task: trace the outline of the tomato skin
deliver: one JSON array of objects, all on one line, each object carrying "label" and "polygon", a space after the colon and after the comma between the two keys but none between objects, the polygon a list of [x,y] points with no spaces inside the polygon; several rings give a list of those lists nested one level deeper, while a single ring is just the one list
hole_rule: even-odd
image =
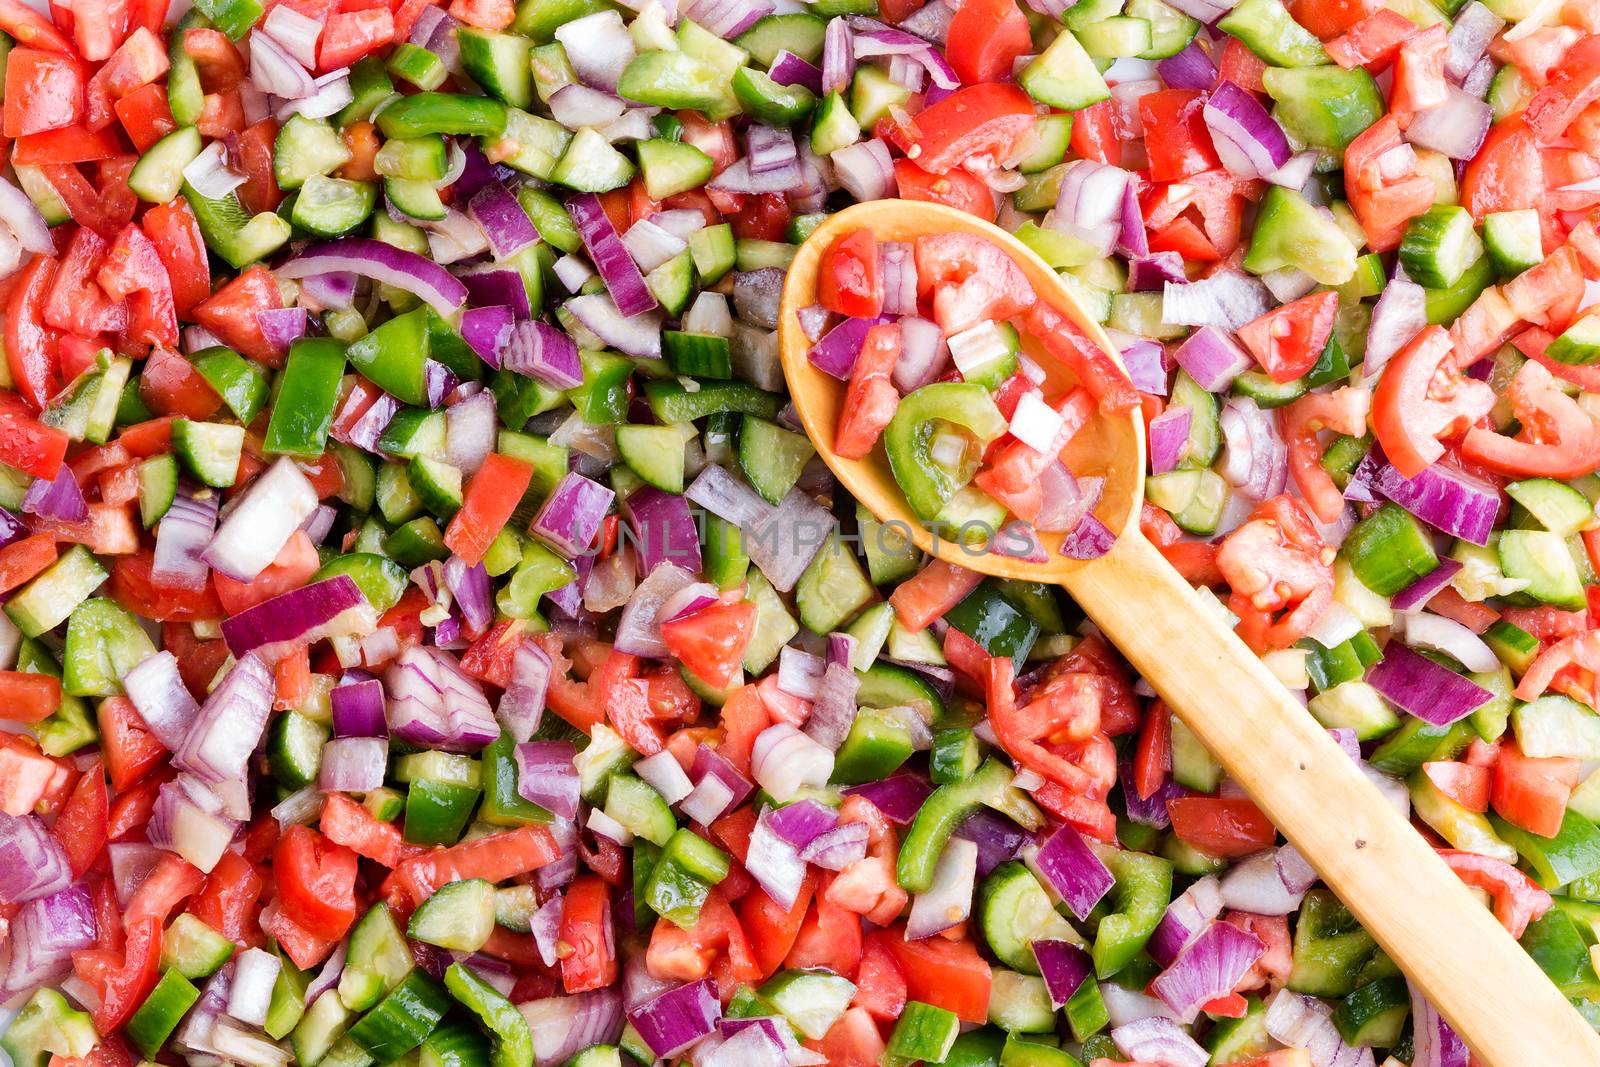
[{"label": "tomato skin", "polygon": [[818,895],[801,926],[794,944],[784,962],[790,968],[824,967],[842,976],[853,978],[857,972],[862,952],[862,936],[859,916],[822,896]]},{"label": "tomato skin", "polygon": [[942,1007],[968,1022],[981,1023],[986,1020],[992,977],[990,966],[979,955],[970,940],[951,941],[939,936],[917,941],[905,941],[903,927],[897,924],[882,933],[882,942],[899,965],[905,978],[908,998]]},{"label": "tomato skin", "polygon": [[[258,918],[264,881],[250,862],[238,853],[226,850],[208,875],[203,888],[190,904],[189,912],[242,948],[261,947],[264,943]],[[347,800],[343,795],[330,794],[328,799]]]},{"label": "tomato skin", "polygon": [[1246,856],[1271,846],[1276,838],[1275,828],[1248,798],[1190,796],[1168,800],[1168,809],[1174,832],[1181,840],[1210,855],[1231,859]]},{"label": "tomato skin", "polygon": [[1490,792],[1490,773],[1488,768],[1457,761],[1429,761],[1422,765],[1422,772],[1434,786],[1452,800],[1471,811],[1482,813],[1488,809]]},{"label": "tomato skin", "polygon": [[1073,121],[1069,139],[1071,149],[1074,154],[1101,163],[1120,165],[1122,157],[1122,146],[1117,129],[1116,106],[1113,101],[1105,100],[1073,113]]},{"label": "tomato skin", "polygon": [[934,175],[924,170],[909,159],[897,159],[893,167],[900,199],[945,204],[991,222],[995,219],[994,194],[982,180],[961,169],[952,169],[941,175]]},{"label": "tomato skin", "polygon": [[1240,620],[1235,631],[1258,653],[1287,647],[1304,636],[1332,601],[1332,554],[1297,501],[1285,493],[1261,503],[1246,523],[1225,537],[1215,562],[1232,589],[1228,603]]},{"label": "tomato skin", "polygon": [[0,133],[13,138],[59,129],[80,122],[84,117],[86,74],[81,63],[70,55],[61,52],[22,47],[12,49],[8,57],[5,73],[5,98],[0,123]]},{"label": "tomato skin", "polygon": [[1578,760],[1566,758],[1535,758],[1524,756],[1514,742],[1506,741],[1501,747],[1487,799],[1497,813],[1513,824],[1543,837],[1555,837],[1560,830],[1568,801],[1579,780],[1581,765]]},{"label": "tomato skin", "polygon": [[[19,393],[36,412],[44,409],[54,391],[54,370],[51,352],[54,331],[43,323],[43,312],[56,275],[57,260],[37,255],[23,271],[9,297],[5,311],[5,349],[10,373]],[[54,470],[40,476],[53,477]]]},{"label": "tomato skin", "polygon": [[386,8],[334,13],[327,19],[318,48],[318,68],[320,72],[328,72],[352,64],[357,60],[389,43],[394,38],[395,28],[393,14]]},{"label": "tomato skin", "polygon": [[1151,179],[1159,182],[1180,180],[1220,165],[1203,117],[1204,101],[1200,92],[1186,89],[1166,89],[1146,94],[1139,99],[1139,112],[1145,131],[1145,142],[1150,159],[1149,170]]},{"label": "tomato skin", "polygon": [[781,242],[786,240],[787,230],[792,214],[787,201],[782,193],[744,194],[738,211],[727,218],[736,238],[755,239]]},{"label": "tomato skin", "polygon": [[1461,432],[1491,410],[1497,398],[1488,383],[1464,377],[1452,365],[1452,345],[1448,334],[1440,325],[1425,328],[1389,361],[1373,395],[1373,421],[1376,434],[1391,464],[1405,477],[1414,478],[1445,453],[1437,438]]},{"label": "tomato skin", "polygon": [[159,961],[162,939],[162,919],[158,916],[147,916],[127,923],[123,949],[119,952],[104,947],[73,952],[73,967],[79,977],[100,993],[100,1003],[91,1011],[95,1027],[100,1033],[113,1034],[128,1020],[154,987],[159,977]]},{"label": "tomato skin", "polygon": [[313,936],[330,940],[340,939],[355,919],[356,905],[354,892],[358,857],[352,850],[332,842],[314,830],[298,825],[286,829],[274,849],[272,869],[280,904],[286,916]]},{"label": "tomato skin", "polygon": [[1478,220],[1493,212],[1539,207],[1545,184],[1538,139],[1528,127],[1524,114],[1511,116],[1492,126],[1477,154],[1467,162],[1460,182],[1460,203]]},{"label": "tomato skin", "polygon": [[1033,51],[1028,20],[1012,0],[962,0],[949,26],[946,52],[948,61],[964,85],[1001,81],[1009,77],[1018,58]]},{"label": "tomato skin", "polygon": [[1439,855],[1465,884],[1488,891],[1493,898],[1496,917],[1514,938],[1520,938],[1530,923],[1543,915],[1554,904],[1551,896],[1524,873],[1503,860],[1454,849],[1436,849]]},{"label": "tomato skin", "polygon": [[187,358],[168,348],[158,347],[153,349],[143,368],[139,384],[139,397],[155,414],[177,416],[193,420],[205,421],[221,407],[221,400]]},{"label": "tomato skin", "polygon": [[1548,144],[1561,136],[1582,110],[1600,96],[1600,37],[1590,36],[1579,41],[1567,50],[1549,82],[1534,95],[1523,112],[1523,118],[1529,130],[1540,143]]},{"label": "tomato skin", "polygon": [[[1600,463],[1600,428],[1555,384],[1549,371],[1537,362],[1523,363],[1509,390],[1514,412],[1524,424],[1516,439],[1476,426],[1469,430],[1461,445],[1462,458],[1501,474],[1517,477],[1542,476],[1568,480],[1593,471]],[[1530,435],[1530,424],[1538,427],[1537,433]]]},{"label": "tomato skin", "polygon": [[218,620],[226,616],[210,581],[203,590],[189,590],[157,585],[151,578],[153,551],[144,550],[134,554],[120,556],[113,566],[110,584],[110,595],[122,606],[142,617],[162,621],[191,621]]},{"label": "tomato skin", "polygon": [[102,701],[97,713],[106,764],[112,787],[119,794],[156,767],[168,752],[149,730],[130,701],[125,697],[112,697]]},{"label": "tomato skin", "polygon": [[858,229],[836,239],[824,253],[819,265],[818,288],[818,302],[829,310],[845,316],[872,317],[882,313],[883,291],[878,271],[878,250],[875,236],[870,229]]},{"label": "tomato skin", "polygon": [[109,249],[96,277],[97,282],[110,298],[128,301],[128,338],[140,344],[175,346],[178,342],[178,327],[172,290],[165,267],[154,245],[139,227],[129,222],[123,228]]},{"label": "tomato skin", "polygon": [[1134,410],[1139,406],[1139,395],[1125,371],[1070,318],[1041,300],[1026,310],[1027,330],[1040,340],[1049,354],[1065,365],[1096,400],[1101,414],[1114,415]]},{"label": "tomato skin", "polygon": [[180,319],[191,320],[196,306],[211,296],[211,280],[206,251],[196,218],[186,201],[181,196],[168,204],[154,205],[146,211],[141,224],[166,268],[173,294],[175,309]]},{"label": "tomato skin", "polygon": [[1300,378],[1314,367],[1331,334],[1338,309],[1338,294],[1328,291],[1302,297],[1264,314],[1236,331],[1236,335],[1274,382],[1284,383]]},{"label": "tomato skin", "polygon": [[560,940],[573,948],[561,961],[562,980],[568,994],[601,988],[615,982],[619,966],[612,945],[610,886],[598,876],[587,873],[575,879],[567,890],[559,934]]},{"label": "tomato skin", "polygon": [[0,28],[24,45],[41,47],[69,55],[74,51],[72,44],[56,28],[48,18],[29,7],[20,0],[0,0]]},{"label": "tomato skin", "polygon": [[726,688],[742,676],[741,660],[755,625],[756,605],[750,601],[730,604],[720,603],[710,605],[682,618],[662,623],[661,630],[663,639],[671,653],[698,677],[720,689]]},{"label": "tomato skin", "polygon": [[929,173],[942,174],[964,163],[997,165],[1010,158],[1034,126],[1033,102],[1015,84],[981,83],[960,89],[917,114],[912,120],[912,143],[907,155]]},{"label": "tomato skin", "polygon": [[1290,6],[1291,13],[1297,22],[1321,39],[1327,40],[1345,33],[1380,6],[1375,0],[1295,0]]},{"label": "tomato skin", "polygon": [[816,873],[808,870],[793,906],[786,910],[781,908],[764,892],[748,893],[740,900],[737,910],[740,922],[749,941],[752,955],[763,977],[769,976],[782,967],[807,917],[815,889]]},{"label": "tomato skin", "polygon": [[879,323],[870,328],[850,377],[834,445],[836,453],[846,458],[863,459],[870,453],[897,410],[900,397],[890,378],[901,351],[899,323]]}]

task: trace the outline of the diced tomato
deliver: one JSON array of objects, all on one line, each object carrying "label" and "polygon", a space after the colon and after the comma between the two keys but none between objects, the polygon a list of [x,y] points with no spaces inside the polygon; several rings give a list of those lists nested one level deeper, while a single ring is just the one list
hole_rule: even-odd
[{"label": "diced tomato", "polygon": [[1529,129],[1524,113],[1507,118],[1492,126],[1479,150],[1465,165],[1460,184],[1460,203],[1478,220],[1482,220],[1488,213],[1538,207],[1545,187],[1538,137]]},{"label": "diced tomato", "polygon": [[159,621],[219,620],[225,616],[211,582],[200,590],[191,590],[157,584],[151,577],[152,554],[148,550],[120,557],[113,566],[109,593],[119,604],[138,615]]},{"label": "diced tomato", "polygon": [[449,10],[450,15],[458,21],[483,29],[494,30],[503,30],[510,26],[515,17],[515,7],[512,0],[453,0]]},{"label": "diced tomato", "polygon": [[1553,904],[1550,894],[1515,867],[1503,860],[1464,851],[1439,848],[1438,853],[1465,884],[1488,891],[1493,898],[1496,917],[1514,938],[1520,938],[1530,923],[1543,915]]},{"label": "diced tomato", "polygon": [[[1342,514],[1346,506],[1342,493],[1322,466],[1323,446],[1319,435],[1324,429],[1359,437],[1365,433],[1370,395],[1362,389],[1345,387],[1326,394],[1311,393],[1304,396],[1285,409],[1282,426],[1287,448],[1291,475],[1310,509],[1323,523],[1332,523]],[[1390,371],[1379,382],[1387,381]]]},{"label": "diced tomato", "polygon": [[407,892],[413,902],[420,902],[448,882],[471,878],[483,878],[492,882],[498,882],[538,869],[556,858],[560,850],[544,827],[528,826],[471,840],[446,849],[432,851],[403,861],[395,870],[394,877]]},{"label": "diced tomato", "polygon": [[562,980],[568,993],[578,993],[611,985],[617,978],[618,966],[611,927],[612,923],[610,887],[600,878],[590,873],[578,877],[568,886],[563,907],[559,938],[571,951],[561,958]]},{"label": "diced tomato", "polygon": [[389,43],[394,39],[395,27],[393,15],[386,7],[368,10],[336,13],[329,17],[323,29],[318,51],[318,69],[325,72],[351,65],[357,60]]},{"label": "diced tomato", "polygon": [[986,1022],[992,977],[989,964],[982,959],[970,940],[952,941],[939,937],[910,941],[904,939],[903,928],[897,926],[885,932],[882,943],[892,954],[905,976],[908,998],[944,1008],[967,1022],[980,1023]]},{"label": "diced tomato", "polygon": [[784,962],[787,967],[800,969],[818,967],[825,968],[848,978],[855,976],[862,952],[861,918],[854,912],[848,910],[820,894],[814,901]]},{"label": "diced tomato", "polygon": [[1488,383],[1465,377],[1453,368],[1451,338],[1441,326],[1430,326],[1421,331],[1391,359],[1379,381],[1373,399],[1373,424],[1390,463],[1406,477],[1414,477],[1445,453],[1437,438],[1459,434],[1492,409],[1497,399]]},{"label": "diced tomato", "polygon": [[1028,331],[1041,341],[1049,354],[1068,368],[1081,385],[1096,398],[1102,414],[1113,415],[1131,411],[1139,406],[1138,394],[1127,374],[1109,354],[1084,333],[1074,320],[1041,300],[1027,309],[1025,320]]},{"label": "diced tomato", "polygon": [[899,323],[878,323],[869,329],[848,382],[834,445],[836,454],[851,459],[864,459],[872,450],[898,408],[900,396],[890,377],[901,352]]},{"label": "diced tomato", "polygon": [[243,272],[193,309],[194,320],[209,330],[225,344],[246,356],[273,367],[281,365],[283,355],[266,339],[256,318],[257,311],[280,309],[283,305],[281,294],[274,276],[262,266],[257,265]]},{"label": "diced tomato", "polygon": [[907,995],[906,979],[893,953],[883,942],[890,934],[875,932],[866,937],[855,979],[857,990],[852,1006],[863,1008],[874,1018],[886,1020],[897,1019],[903,1010]]},{"label": "diced tomato", "polygon": [[0,706],[5,706],[7,718],[26,723],[40,723],[55,712],[61,701],[61,681],[53,676],[30,672],[0,670]]},{"label": "diced tomato", "polygon": [[1171,714],[1163,702],[1157,701],[1147,711],[1135,749],[1133,765],[1135,789],[1141,799],[1148,799],[1164,786],[1172,768]]},{"label": "diced tomato", "polygon": [[[225,851],[208,875],[203,888],[190,904],[189,912],[242,948],[259,947],[263,944],[258,918],[264,881],[248,859],[236,852]],[[329,793],[327,801],[348,800],[340,794]]]},{"label": "diced tomato", "polygon": [[1448,53],[1447,35],[1444,25],[1434,25],[1409,38],[1401,45],[1393,67],[1393,82],[1390,97],[1390,112],[1401,127],[1406,129],[1415,116],[1445,103],[1449,98],[1450,85],[1445,76],[1444,68]]},{"label": "diced tomato", "polygon": [[73,952],[73,967],[78,977],[99,995],[99,1002],[92,1011],[94,1025],[99,1033],[114,1034],[144,1001],[158,980],[163,923],[159,917],[151,916],[127,923],[123,949],[95,948]]},{"label": "diced tomato", "polygon": [[[251,213],[271,212],[277,209],[282,200],[282,194],[277,184],[273,166],[273,153],[279,126],[269,117],[249,126],[234,140],[239,169],[245,176],[246,180],[237,191],[242,205]],[[377,175],[371,174],[356,180],[373,180]],[[340,176],[350,178],[357,176],[341,172]],[[371,129],[370,123],[352,125],[361,125]]]},{"label": "diced tomato", "polygon": [[662,639],[671,654],[696,676],[717,689],[725,689],[743,676],[741,663],[745,648],[753,634],[756,620],[756,604],[744,601],[736,603],[715,603],[686,616],[661,624]]},{"label": "diced tomato", "polygon": [[1104,100],[1074,112],[1070,138],[1070,148],[1074,154],[1101,163],[1120,165],[1122,157],[1122,147],[1117,127],[1116,104],[1110,100]]},{"label": "diced tomato", "polygon": [[141,221],[141,226],[154,245],[167,271],[177,313],[180,319],[190,320],[196,307],[211,295],[210,274],[206,251],[197,221],[187,202],[180,196],[170,203],[149,207]]},{"label": "diced tomato", "polygon": [[[17,138],[12,153],[12,163],[43,166],[90,162],[110,157],[120,153],[122,148],[110,127],[97,131],[92,131],[80,124]],[[61,192],[60,184],[51,173],[47,172],[52,184]],[[74,218],[83,221],[74,211]]]},{"label": "diced tomato", "polygon": [[1236,337],[1250,352],[1272,380],[1281,383],[1290,382],[1304,375],[1314,367],[1332,332],[1338,309],[1338,294],[1330,290],[1302,297],[1264,314],[1236,330]]},{"label": "diced tomato", "polygon": [[878,252],[876,240],[871,230],[862,228],[838,237],[824,252],[818,267],[818,302],[830,310],[846,316],[871,317],[879,315],[883,304],[883,288],[878,273]]},{"label": "diced tomato", "polygon": [[400,830],[392,823],[379,821],[364,807],[342,794],[330,793],[325,798],[319,824],[322,831],[329,839],[387,867],[392,868],[400,861],[402,846]]},{"label": "diced tomato", "polygon": [[1514,742],[1507,740],[1501,747],[1488,800],[1496,812],[1509,822],[1542,837],[1553,838],[1560,831],[1568,801],[1579,780],[1580,761],[1569,758],[1535,758],[1524,756]]},{"label": "diced tomato", "polygon": [[913,632],[920,632],[966,597],[982,580],[982,574],[936,559],[896,587],[888,598],[902,626]]},{"label": "diced tomato", "polygon": [[1547,85],[1540,89],[1529,102],[1522,116],[1530,133],[1541,143],[1549,144],[1559,138],[1582,110],[1600,97],[1600,37],[1590,36],[1579,41],[1566,52]]},{"label": "diced tomato", "polygon": [[45,48],[70,55],[74,50],[72,44],[56,29],[51,20],[19,0],[0,0],[0,28],[25,46]]},{"label": "diced tomato", "polygon": [[725,733],[723,742],[716,750],[744,774],[749,772],[751,754],[756,736],[773,723],[755,687],[746,685],[735,689],[725,701],[722,711],[722,723]]},{"label": "diced tomato", "polygon": [[1225,858],[1237,858],[1271,847],[1277,831],[1251,800],[1243,797],[1188,796],[1168,800],[1168,809],[1174,832],[1179,839],[1209,855]]},{"label": "diced tomato", "polygon": [[920,112],[913,118],[912,145],[907,155],[929,173],[942,174],[959,165],[977,166],[999,165],[1011,158],[1034,124],[1034,104],[1015,84],[983,83],[962,88]]},{"label": "diced tomato", "polygon": [[63,254],[43,310],[45,322],[56,329],[87,337],[103,333],[120,333],[129,326],[127,302],[110,298],[95,279],[111,247],[109,241],[87,227],[82,227],[72,236]]},{"label": "diced tomato", "polygon": [[749,941],[752,955],[764,978],[781,968],[807,916],[815,888],[815,873],[808,872],[792,907],[783,910],[766,892],[748,893],[741,899],[737,908],[739,919]]},{"label": "diced tomato", "polygon": [[189,360],[170,348],[158,347],[153,349],[143,368],[139,382],[139,397],[155,414],[176,416],[201,421],[207,419],[221,407],[221,399]]},{"label": "diced tomato", "polygon": [[154,244],[139,227],[130,222],[120,232],[108,251],[96,277],[99,286],[112,300],[126,300],[128,305],[127,336],[135,342],[152,345],[176,346],[178,339],[178,326],[172,288],[164,265]]},{"label": "diced tomato", "polygon": [[106,63],[90,79],[87,91],[87,109],[85,123],[90,129],[98,129],[107,125],[114,119],[114,103],[133,91],[153,83],[167,73],[169,62],[166,49],[157,35],[142,26],[126,39]]},{"label": "diced tomato", "polygon": [[1580,476],[1600,466],[1600,428],[1554,381],[1549,371],[1535,361],[1524,362],[1507,390],[1514,412],[1522,425],[1516,437],[1509,437],[1481,427],[1470,428],[1462,442],[1461,451],[1463,458],[1505,475],[1518,477],[1539,476],[1566,479]]},{"label": "diced tomato", "polygon": [[355,885],[358,859],[355,852],[304,826],[291,826],[282,834],[274,851],[272,870],[280,904],[286,916],[312,936],[333,940],[341,938],[356,917]]},{"label": "diced tomato", "polygon": [[116,100],[113,106],[118,120],[138,151],[145,152],[164,136],[177,128],[172,116],[165,89],[159,85],[149,84],[134,90]]},{"label": "diced tomato", "polygon": [[942,204],[962,210],[988,221],[995,221],[994,193],[983,181],[961,168],[954,168],[941,175],[931,174],[908,159],[897,159],[894,166],[898,196],[903,199]]},{"label": "diced tomato", "polygon": [[[19,276],[5,306],[4,340],[9,371],[16,389],[35,412],[44,410],[55,390],[55,371],[51,354],[55,331],[44,322],[44,313],[57,272],[57,260],[37,255]],[[66,434],[34,424],[20,403],[7,404],[1,410],[5,423],[0,449],[8,453],[4,460],[14,466],[22,466],[10,457],[22,458],[39,471],[23,467],[40,477],[53,477],[65,453]]]},{"label": "diced tomato", "polygon": [[887,1047],[871,1015],[860,1008],[852,1007],[843,1013],[823,1038],[817,1041],[807,1041],[806,1046],[824,1055],[830,1067],[875,1067],[882,1062]]},{"label": "diced tomato", "polygon": [[1009,79],[1018,58],[1033,51],[1028,19],[1012,0],[962,0],[951,21],[947,36],[946,56],[962,83],[969,85],[987,82],[999,82]]},{"label": "diced tomato", "polygon": [[270,565],[250,582],[240,582],[218,572],[213,575],[217,598],[227,615],[235,615],[281,594],[305,585],[320,566],[320,560],[315,544],[304,531],[295,531]]},{"label": "diced tomato", "polygon": [[18,46],[9,53],[5,70],[5,95],[0,130],[5,136],[14,138],[56,130],[81,122],[85,112],[86,73],[81,63],[71,55],[58,51]]},{"label": "diced tomato", "polygon": [[1374,71],[1388,64],[1396,55],[1404,44],[1419,33],[1417,26],[1408,19],[1387,8],[1381,8],[1362,19],[1342,35],[1326,42],[1325,50],[1337,64],[1346,69],[1362,66]]},{"label": "diced tomato", "polygon": [[53,829],[56,837],[67,855],[74,878],[81,878],[101,856],[108,840],[109,802],[105,778],[100,761],[96,760],[87,767],[79,778],[67,803],[61,812]]},{"label": "diced tomato", "polygon": [[931,294],[935,317],[948,337],[986,321],[1007,319],[1035,304],[1035,295],[1025,275],[1010,256],[988,239],[968,233],[942,233],[917,237],[915,247],[919,295]]},{"label": "diced tomato", "polygon": [[1142,95],[1137,103],[1144,130],[1151,179],[1158,182],[1177,181],[1220,165],[1203,117],[1204,98],[1198,91],[1183,89],[1164,89]]},{"label": "diced tomato", "polygon": [[56,561],[58,554],[54,538],[47,534],[40,533],[24,538],[0,549],[0,592],[8,592],[34,577]]},{"label": "diced tomato", "polygon": [[1467,809],[1477,812],[1485,812],[1489,807],[1490,776],[1488,768],[1455,761],[1432,761],[1423,763],[1422,770],[1429,781],[1445,795]]},{"label": "diced tomato", "polygon": [[1416,172],[1415,154],[1403,140],[1398,123],[1390,116],[1385,116],[1352,140],[1345,151],[1346,194],[1351,207],[1366,233],[1368,246],[1375,251],[1387,251],[1397,246],[1410,219],[1432,206],[1436,190],[1431,179]]}]

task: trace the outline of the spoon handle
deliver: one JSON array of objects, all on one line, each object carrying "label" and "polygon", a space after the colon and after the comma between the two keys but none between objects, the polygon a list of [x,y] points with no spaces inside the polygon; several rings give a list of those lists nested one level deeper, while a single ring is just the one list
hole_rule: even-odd
[{"label": "spoon handle", "polygon": [[1533,961],[1311,716],[1146,539],[1129,529],[1107,556],[1073,573],[1063,581],[1072,596],[1304,856],[1389,955],[1424,992],[1487,1067],[1600,1065],[1600,1037],[1575,1011]]}]

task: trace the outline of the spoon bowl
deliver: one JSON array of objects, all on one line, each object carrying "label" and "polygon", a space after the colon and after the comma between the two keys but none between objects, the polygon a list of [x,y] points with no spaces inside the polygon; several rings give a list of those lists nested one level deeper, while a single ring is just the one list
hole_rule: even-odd
[{"label": "spoon bowl", "polygon": [[[1059,554],[1063,533],[1039,534],[1048,558],[1043,564],[981,550],[981,546],[961,544],[947,536],[934,537],[908,506],[881,447],[859,461],[843,458],[824,445],[834,440],[845,393],[842,383],[814,366],[807,357],[811,345],[793,312],[814,302],[820,257],[837,237],[862,228],[871,229],[879,241],[912,241],[921,234],[963,232],[981,236],[999,245],[1020,266],[1037,296],[1073,320],[1090,338],[1121,361],[1099,324],[1087,315],[1050,268],[1014,236],[970,214],[943,205],[915,203],[916,211],[907,211],[908,201],[887,200],[862,203],[830,216],[802,246],[788,271],[782,297],[780,348],[784,372],[803,426],[836,476],[881,522],[896,522],[909,531],[918,548],[952,563],[998,577],[1058,583],[1085,563]],[[1105,477],[1104,491],[1093,513],[1108,528],[1120,534],[1135,526],[1144,492],[1144,423],[1137,410],[1115,418],[1094,418],[1073,437],[1061,458],[1075,475]],[[1046,395],[1060,396],[1079,383],[1030,333],[1019,331],[1023,352],[1044,371]]]},{"label": "spoon bowl", "polygon": [[[786,277],[779,320],[781,361],[795,407],[811,440],[840,483],[882,522],[903,522],[919,547],[951,563],[990,575],[1060,584],[1244,789],[1488,1067],[1592,1067],[1600,1062],[1600,1038],[1420,835],[1236,634],[1216,597],[1196,592],[1139,532],[1145,465],[1143,423],[1138,412],[1114,419],[1097,416],[1075,436],[1062,458],[1076,475],[1103,475],[1107,483],[1094,515],[1118,536],[1114,547],[1100,559],[1077,561],[1058,555],[1060,536],[1045,537],[1046,561],[1031,562],[933,538],[911,512],[879,445],[865,460],[847,460],[831,450],[846,386],[812,366],[798,311],[814,303],[820,258],[837,237],[865,227],[881,241],[911,241],[921,235],[963,231],[985,237],[1006,251],[1026,274],[1037,296],[1068,316],[1115,359],[1117,352],[1053,271],[1027,247],[996,226],[945,206],[886,199],[860,204],[834,214],[800,247]],[[1045,371],[1052,394],[1075,384],[1066,370],[1025,335],[1025,348]]]}]

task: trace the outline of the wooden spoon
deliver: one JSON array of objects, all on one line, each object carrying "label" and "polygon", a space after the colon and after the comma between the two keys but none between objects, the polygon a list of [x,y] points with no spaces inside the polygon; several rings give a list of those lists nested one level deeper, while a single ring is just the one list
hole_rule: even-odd
[{"label": "wooden spoon", "polygon": [[[1144,432],[1140,414],[1097,419],[1077,434],[1062,458],[1076,473],[1105,476],[1105,492],[1094,514],[1120,536],[1103,558],[1082,563],[1056,554],[1061,535],[1046,538],[1049,562],[1033,563],[994,554],[973,555],[944,537],[935,542],[907,506],[880,446],[866,460],[847,460],[831,451],[845,388],[808,362],[809,343],[796,312],[815,302],[819,259],[836,237],[865,227],[881,241],[910,241],[923,234],[966,232],[984,236],[1008,252],[1029,278],[1037,295],[1065,314],[1116,359],[1116,351],[1053,271],[1021,242],[992,224],[948,207],[901,199],[861,203],[829,217],[800,248],[786,278],[780,316],[781,359],[791,395],[809,437],[843,486],[883,522],[898,520],[910,528],[919,547],[955,564],[990,575],[1061,584],[1297,848],[1487,1066],[1510,1067],[1600,1064],[1600,1039],[1522,949],[1280,682],[1140,533],[1138,517],[1144,493]],[[1027,335],[1023,345],[1046,372],[1053,395],[1076,382]]]}]

